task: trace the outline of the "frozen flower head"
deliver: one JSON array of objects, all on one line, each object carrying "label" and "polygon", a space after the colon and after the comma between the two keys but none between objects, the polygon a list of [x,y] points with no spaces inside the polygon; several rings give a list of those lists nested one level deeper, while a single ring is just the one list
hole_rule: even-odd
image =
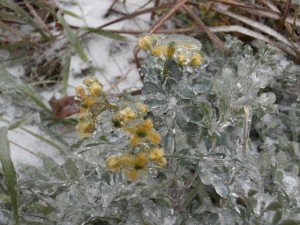
[{"label": "frozen flower head", "polygon": [[200,51],[202,47],[201,42],[193,38],[181,35],[159,35],[147,34],[140,37],[138,41],[138,46],[142,49],[155,57],[159,57],[163,59],[169,58],[174,60],[181,65],[186,66],[196,67],[200,65],[205,60],[202,56]]},{"label": "frozen flower head", "polygon": [[103,89],[101,83],[99,83],[97,78],[88,78],[83,81],[83,86],[79,86],[75,88],[76,98],[78,100],[80,100],[80,112],[78,116],[78,123],[76,127],[78,129],[81,138],[85,138],[90,136],[93,132],[95,129],[95,121],[97,117],[97,113],[99,102],[99,98],[102,94],[103,93]]},{"label": "frozen flower head", "polygon": [[127,123],[135,119],[136,118],[136,114],[133,109],[132,109],[128,106],[126,107],[122,110],[119,113],[120,118],[126,123]]},{"label": "frozen flower head", "polygon": [[150,119],[146,119],[143,123],[131,128],[132,127],[123,127],[124,130],[129,132],[130,134],[131,132],[131,137],[130,142],[132,146],[135,146],[141,143],[141,142],[148,141],[154,144],[158,144],[159,143],[161,138],[159,133],[158,133],[153,130],[153,125],[154,127],[153,121]]},{"label": "frozen flower head", "polygon": [[149,160],[146,153],[145,152],[141,152],[136,155],[132,155],[126,154],[119,156],[113,156],[115,155],[109,156],[106,160],[106,165],[109,170],[116,172],[120,171],[122,169],[125,173],[129,179],[133,181],[137,179],[141,174],[142,173],[148,169]]},{"label": "frozen flower head", "polygon": [[149,111],[149,109],[147,105],[141,102],[136,102],[133,104],[131,104],[123,106],[116,116],[113,119],[114,128],[115,127],[122,127],[117,125],[119,125],[120,124],[126,124],[136,119],[143,119]]}]

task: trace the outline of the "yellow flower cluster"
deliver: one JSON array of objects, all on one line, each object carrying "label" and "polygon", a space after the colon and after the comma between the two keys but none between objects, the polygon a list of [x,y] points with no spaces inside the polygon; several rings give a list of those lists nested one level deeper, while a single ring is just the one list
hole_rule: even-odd
[{"label": "yellow flower cluster", "polygon": [[80,105],[80,112],[78,116],[78,122],[76,126],[76,127],[79,131],[80,135],[80,138],[85,138],[90,136],[93,132],[95,128],[95,121],[97,117],[97,110],[94,109],[98,106],[98,99],[103,93],[103,89],[101,83],[98,82],[97,78],[89,78],[91,79],[86,79],[83,81],[84,87],[82,86],[76,87],[75,90],[76,94],[76,98],[80,100],[81,104]]},{"label": "yellow flower cluster", "polygon": [[[148,118],[144,120],[144,118],[149,111],[148,106],[145,104],[140,102],[136,102],[130,105],[126,105],[120,109],[116,115],[112,118],[112,122],[114,127],[122,128],[122,129],[130,134],[130,143],[133,149],[139,149],[138,154],[133,154],[133,151],[131,150],[127,153],[120,156],[109,156],[106,161],[107,168],[113,171],[119,171],[123,169],[130,180],[135,180],[143,172],[147,170],[149,163],[153,162],[159,166],[164,167],[167,163],[165,156],[164,150],[157,145],[160,143],[161,138],[160,134],[154,130],[154,124],[152,120]],[[153,146],[152,149],[149,150],[149,146]],[[144,121],[142,122],[136,122],[138,121]]]},{"label": "yellow flower cluster", "polygon": [[119,110],[118,114],[114,116],[112,120],[113,122],[114,127],[122,127],[122,125],[125,125],[130,122],[136,119],[140,118],[144,118],[145,116],[149,111],[148,106],[145,104],[141,102],[135,102],[133,105],[129,106],[130,105],[126,105],[120,110]]},{"label": "yellow flower cluster", "polygon": [[131,128],[124,126],[122,127],[123,129],[131,134],[130,144],[133,146],[136,146],[141,143],[145,141],[151,142],[151,143],[155,144],[159,144],[161,138],[159,133],[153,131],[153,127],[154,125],[152,120],[150,119],[146,119],[143,124],[140,124],[136,126]]},{"label": "yellow flower cluster", "polygon": [[165,157],[165,154],[163,149],[158,147],[157,147],[150,149],[151,150],[141,152],[136,155],[125,154],[120,156],[116,156],[112,155],[107,158],[106,163],[107,168],[113,171],[117,172],[121,170],[121,169],[124,170],[129,179],[133,181],[137,179],[141,174],[147,170],[150,163],[154,163],[162,167],[166,166],[167,165],[167,161]]},{"label": "yellow flower cluster", "polygon": [[164,58],[170,58],[175,60],[181,65],[185,65],[195,67],[199,66],[203,62],[204,58],[202,56],[200,52],[201,48],[201,43],[194,39],[177,35],[157,35],[147,34],[147,35],[140,37],[138,41],[138,47],[148,52],[154,56]]}]

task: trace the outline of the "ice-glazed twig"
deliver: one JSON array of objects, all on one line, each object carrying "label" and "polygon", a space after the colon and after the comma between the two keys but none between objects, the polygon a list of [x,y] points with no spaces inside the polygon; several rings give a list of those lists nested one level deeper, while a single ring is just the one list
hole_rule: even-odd
[{"label": "ice-glazed twig", "polygon": [[247,105],[245,105],[244,108],[244,112],[243,129],[243,147],[244,155],[246,155],[246,150],[249,138],[250,133],[250,129],[252,120],[252,110],[251,106]]}]

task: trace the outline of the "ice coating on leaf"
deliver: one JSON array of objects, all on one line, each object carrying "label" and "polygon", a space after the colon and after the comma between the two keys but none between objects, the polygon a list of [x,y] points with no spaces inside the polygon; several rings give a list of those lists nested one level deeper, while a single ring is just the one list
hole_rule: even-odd
[{"label": "ice coating on leaf", "polygon": [[168,58],[175,60],[179,64],[185,66],[193,67],[197,67],[203,63],[204,59],[200,51],[202,47],[201,42],[193,38],[187,36],[181,35],[163,35],[147,34],[140,37],[138,41],[138,45],[139,47],[153,56],[158,57],[164,60]]}]

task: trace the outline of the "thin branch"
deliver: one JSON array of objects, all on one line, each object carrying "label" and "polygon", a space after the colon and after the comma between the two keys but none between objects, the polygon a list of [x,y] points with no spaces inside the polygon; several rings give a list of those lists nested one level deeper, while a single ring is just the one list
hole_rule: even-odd
[{"label": "thin branch", "polygon": [[187,7],[185,6],[183,6],[183,8],[194,21],[200,28],[201,29],[211,38],[213,42],[217,44],[223,51],[227,51],[227,50],[220,39],[214,34],[210,31],[208,27],[206,27],[204,23]]},{"label": "thin branch", "polygon": [[284,12],[276,28],[276,29],[278,32],[281,28],[282,30],[283,25],[285,22],[289,11],[291,6],[291,0],[287,0],[285,6]]}]

